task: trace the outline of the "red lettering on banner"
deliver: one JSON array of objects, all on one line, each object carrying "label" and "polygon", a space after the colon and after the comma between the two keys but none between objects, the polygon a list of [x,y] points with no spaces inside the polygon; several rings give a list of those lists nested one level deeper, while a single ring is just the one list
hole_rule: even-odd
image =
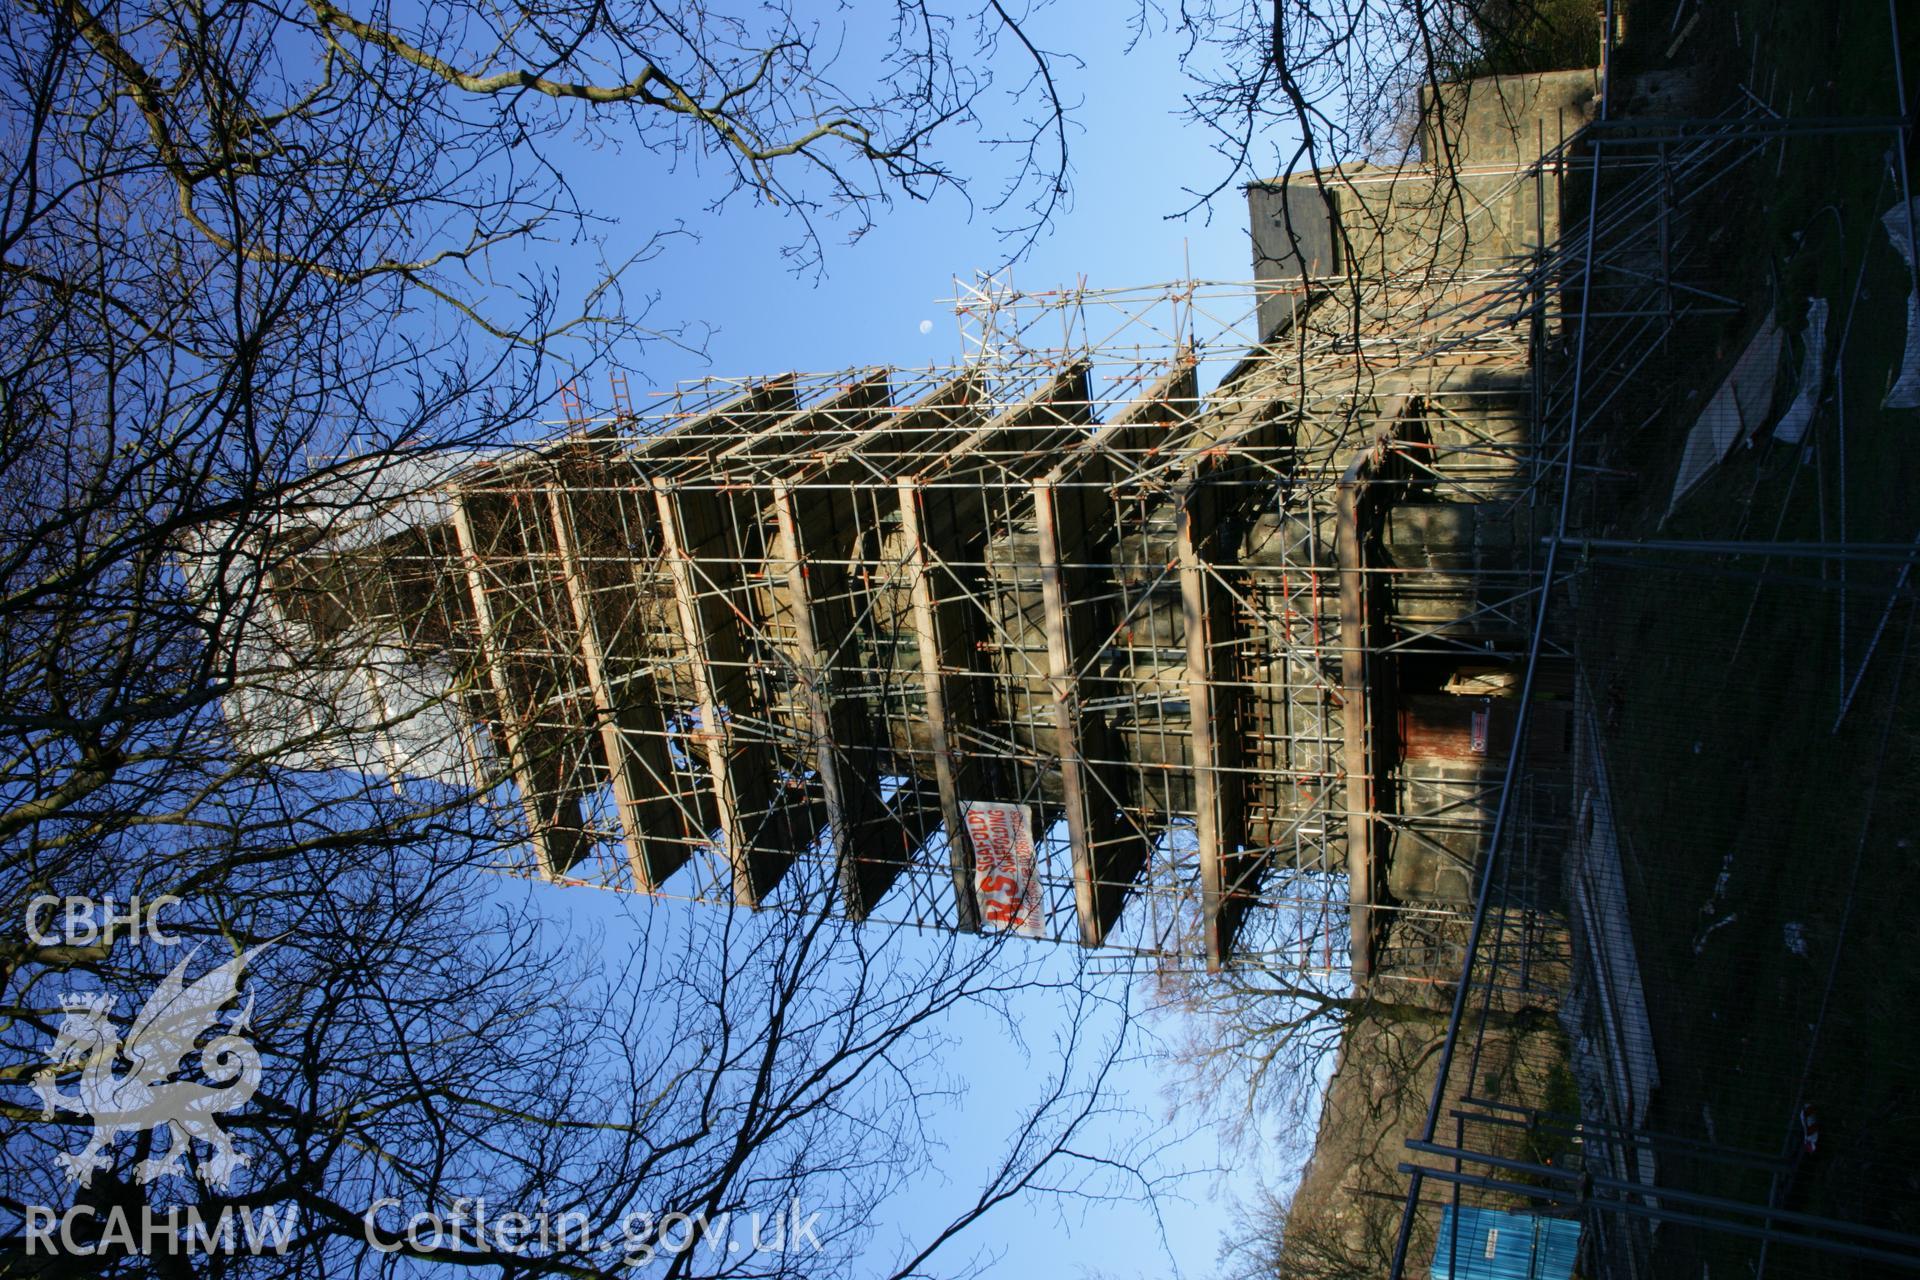
[{"label": "red lettering on banner", "polygon": [[1044,907],[1027,806],[994,802],[963,802],[963,816],[974,855],[974,890],[984,922],[1035,937],[1044,935]]}]

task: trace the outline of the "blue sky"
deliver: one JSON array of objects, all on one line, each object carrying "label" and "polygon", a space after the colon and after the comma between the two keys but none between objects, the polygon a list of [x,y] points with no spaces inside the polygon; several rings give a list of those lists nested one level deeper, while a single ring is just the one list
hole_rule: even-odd
[{"label": "blue sky", "polygon": [[[660,344],[631,357],[633,392],[707,374],[735,377],[789,370],[830,370],[865,364],[921,365],[952,360],[961,354],[954,317],[941,300],[954,296],[953,278],[998,265],[1010,250],[993,217],[947,192],[929,204],[901,200],[855,245],[837,242],[829,225],[823,278],[792,276],[779,252],[798,232],[783,211],[738,197],[717,216],[705,212],[715,185],[688,172],[666,174],[644,156],[586,157],[569,172],[594,211],[621,218],[620,233],[632,237],[679,219],[696,235],[635,272],[631,289],[659,291],[656,318],[713,324],[707,364]],[[1062,93],[1075,114],[1068,136],[1074,194],[1071,208],[1013,270],[1020,287],[1039,290],[1085,279],[1093,287],[1125,286],[1182,277],[1242,281],[1251,275],[1245,204],[1236,186],[1190,217],[1169,219],[1193,202],[1182,189],[1210,189],[1226,171],[1201,131],[1177,118],[1188,84],[1178,67],[1178,40],[1150,38],[1128,52],[1127,5],[1072,4],[1040,11],[1030,28],[1037,44],[1074,53],[1083,65],[1058,62]],[[991,200],[1006,160],[964,143],[946,153],[957,167],[980,167],[974,198],[980,206]],[[604,405],[605,387],[586,389]]]},{"label": "blue sky", "polygon": [[[1291,1157],[1304,1146],[1266,1124],[1259,1140],[1239,1149],[1224,1149],[1204,1114],[1170,1111],[1171,1092],[1183,1079],[1155,1055],[1179,1030],[1166,1018],[1139,1017],[1103,1104],[1110,1114],[1075,1137],[1074,1149],[1095,1154],[1152,1150],[1140,1167],[1159,1181],[1152,1204],[1137,1197],[1137,1182],[1088,1178],[1089,1197],[1034,1195],[1002,1204],[929,1261],[926,1273],[1101,1280],[1212,1276],[1231,1198],[1293,1177]],[[1016,1044],[995,1016],[983,1010],[948,1017],[938,1032],[965,1049],[945,1062],[949,1080],[928,1080],[930,1089],[963,1080],[963,1096],[936,1101],[927,1168],[875,1208],[866,1268],[848,1272],[847,1280],[888,1273],[901,1255],[913,1252],[970,1203],[1003,1153],[1016,1116],[1037,1099],[1044,1074],[1055,1067],[1054,1044],[1067,1030],[1064,992],[1037,988],[1014,993],[1009,1000],[1022,1040]],[[707,912],[726,908],[505,879],[496,888],[504,900],[527,895],[538,912],[583,951],[582,960],[618,966],[636,943],[650,950],[681,931],[645,927],[653,913]],[[1042,967],[1030,975],[1037,984],[1067,981],[1077,960],[1075,947],[1048,942],[1010,943],[1032,948]],[[1148,984],[1119,970],[1128,961],[1112,956],[1113,974],[1093,986],[1111,997],[1130,985],[1137,1005]],[[1089,1174],[1088,1167],[1062,1162],[1051,1180],[1073,1182]],[[924,939],[912,934],[903,940],[907,960]],[[1132,1199],[1102,1199],[1115,1185]]]},{"label": "blue sky", "polygon": [[[779,251],[797,231],[780,210],[739,198],[716,217],[703,211],[715,188],[688,173],[670,174],[643,155],[610,157],[587,153],[568,166],[579,195],[595,211],[624,217],[616,235],[637,236],[681,218],[698,233],[637,270],[632,291],[658,291],[655,320],[709,323],[708,362],[660,344],[625,358],[635,398],[689,376],[744,376],[878,364],[913,366],[957,360],[962,347],[952,311],[953,280],[999,264],[1009,251],[992,218],[948,194],[930,205],[901,201],[856,245],[827,240],[823,277],[791,275]],[[1084,66],[1060,63],[1062,91],[1076,112],[1070,136],[1073,205],[1013,270],[1018,285],[1033,290],[1085,280],[1092,287],[1133,285],[1181,277],[1241,281],[1251,273],[1245,206],[1237,186],[1191,216],[1169,220],[1192,201],[1183,189],[1211,189],[1224,171],[1202,132],[1178,119],[1186,84],[1173,39],[1147,40],[1128,53],[1127,6],[1073,4],[1042,12],[1031,31],[1039,45],[1076,54]],[[1233,1177],[1197,1176],[1182,1185],[1185,1200],[1166,1200],[1160,1224],[1138,1207],[1010,1205],[944,1262],[958,1266],[980,1246],[1000,1255],[987,1274],[1015,1276],[1210,1276],[1230,1193],[1287,1172],[1271,1158],[1245,1162]],[[947,1117],[953,1144],[921,1186],[883,1206],[877,1244],[945,1219],[943,1198],[966,1193],[970,1172],[994,1154],[993,1139],[1005,1130],[991,1114],[991,1089],[978,1089]],[[605,930],[609,956],[621,954],[633,911],[690,909],[587,892],[533,887],[549,915]],[[1122,1073],[1120,1096],[1148,1121],[1166,1112],[1163,1069],[1141,1061]],[[984,1082],[1029,1070],[1012,1045],[983,1046],[968,1072]],[[1219,1146],[1204,1132],[1167,1156],[1167,1167],[1207,1168],[1222,1163]],[[1029,1002],[1035,1043],[1043,1045],[1059,1014],[1037,999]],[[589,405],[607,406],[604,381],[582,388]],[[991,197],[995,178],[986,175],[975,198]]]}]

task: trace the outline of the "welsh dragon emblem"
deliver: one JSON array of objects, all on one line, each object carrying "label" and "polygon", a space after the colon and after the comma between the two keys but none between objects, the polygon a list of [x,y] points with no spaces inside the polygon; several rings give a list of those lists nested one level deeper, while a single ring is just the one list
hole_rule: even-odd
[{"label": "welsh dragon emblem", "polygon": [[[86,1186],[95,1170],[111,1166],[110,1151],[122,1133],[165,1128],[166,1148],[136,1166],[136,1180],[144,1184],[167,1174],[184,1175],[183,1162],[196,1138],[214,1149],[200,1174],[209,1185],[223,1189],[248,1160],[216,1122],[215,1116],[242,1107],[259,1087],[261,1057],[244,1035],[252,1008],[251,997],[224,1028],[218,1023],[222,1009],[237,998],[241,972],[261,948],[256,946],[188,984],[184,975],[198,948],[181,960],[145,1003],[122,1039],[111,1020],[112,999],[103,995],[66,996],[62,1001],[64,1016],[47,1059],[57,1065],[40,1071],[32,1081],[47,1120],[63,1109],[93,1118],[93,1134],[81,1153],[61,1153],[58,1162],[70,1180]],[[71,1096],[58,1093],[55,1079],[79,1059],[79,1094]],[[175,1078],[194,1054],[206,1082]],[[219,1033],[196,1050],[196,1042],[209,1030]],[[131,1064],[131,1071],[116,1073],[116,1058]]]}]

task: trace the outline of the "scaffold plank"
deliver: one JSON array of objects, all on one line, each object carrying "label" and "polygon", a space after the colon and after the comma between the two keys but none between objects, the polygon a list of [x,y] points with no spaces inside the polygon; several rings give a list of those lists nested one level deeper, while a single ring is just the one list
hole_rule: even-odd
[{"label": "scaffold plank", "polygon": [[[890,376],[886,369],[856,371],[850,382],[824,400],[801,411],[789,393],[774,412],[765,413],[765,425],[749,431],[717,453],[701,478],[710,482],[755,481],[771,470],[784,474],[791,469],[796,454],[847,432],[858,434],[891,403]],[[790,390],[791,382],[779,384]]]},{"label": "scaffold plank", "polygon": [[[811,484],[815,474],[833,470],[859,479],[853,482],[892,482],[903,456],[937,450],[943,440],[961,437],[988,408],[984,380],[978,371],[967,370],[940,384],[913,404],[891,407],[880,421],[844,440],[830,441],[819,457],[810,459],[800,478]],[[875,457],[874,444],[889,446]]]},{"label": "scaffold plank", "polygon": [[586,836],[577,798],[566,786],[565,767],[560,757],[564,743],[537,744],[521,710],[503,648],[498,622],[487,592],[483,559],[466,489],[454,487],[449,502],[475,627],[475,639],[482,665],[493,693],[502,744],[520,799],[539,870],[548,880],[563,876],[585,854]]},{"label": "scaffold plank", "polygon": [[732,871],[734,897],[738,904],[757,908],[812,839],[806,801],[798,805],[782,793],[770,744],[737,732],[733,718],[752,709],[739,605],[733,597],[744,575],[738,548],[728,546],[731,495],[676,486],[658,476],[651,482],[661,524],[663,550],[672,580],[682,639],[692,676],[700,721],[698,735],[709,770],[717,817]]},{"label": "scaffold plank", "polygon": [[1121,480],[1135,453],[1156,452],[1192,421],[1199,409],[1198,370],[1192,351],[1182,348],[1152,384],[1090,437],[1090,449],[1106,457],[1112,468],[1105,478],[1110,482]]},{"label": "scaffold plank", "polygon": [[1230,596],[1218,579],[1219,492],[1202,474],[1180,493],[1177,536],[1196,811],[1196,832],[1201,873],[1204,942],[1208,969],[1217,972],[1228,962],[1242,918],[1253,900],[1260,863],[1259,854],[1246,852],[1246,780],[1241,760],[1240,686],[1230,666],[1238,638],[1239,620]]},{"label": "scaffold plank", "polygon": [[973,786],[974,771],[969,760],[958,753],[956,714],[964,705],[953,706],[947,676],[949,669],[967,661],[964,629],[943,606],[935,584],[934,553],[926,543],[922,505],[926,496],[917,482],[903,477],[897,485],[913,616],[942,823],[945,829],[955,901],[956,927],[974,933],[981,927],[973,885],[973,856],[961,814],[962,788]]},{"label": "scaffold plank", "polygon": [[[795,635],[797,673],[810,718],[815,767],[825,795],[828,828],[845,909],[850,919],[864,919],[908,864],[925,832],[894,818],[879,787],[887,750],[860,690],[841,690],[834,676],[855,629],[851,599],[850,546],[832,546],[835,536],[850,545],[854,515],[851,490],[831,486],[799,489],[777,480],[772,493],[779,534],[779,555],[787,585]],[[827,554],[815,554],[817,546],[828,546]]]},{"label": "scaffold plank", "polygon": [[797,374],[787,373],[759,381],[724,403],[671,428],[635,442],[633,457],[650,475],[691,469],[690,464],[706,465],[725,449],[742,447],[755,438],[773,432],[798,409]]},{"label": "scaffold plank", "polygon": [[1154,839],[1139,824],[1129,762],[1105,712],[1086,709],[1108,692],[1096,670],[1099,653],[1112,638],[1115,622],[1112,594],[1097,581],[1110,560],[1117,518],[1109,488],[1130,470],[1133,452],[1152,448],[1190,418],[1197,407],[1196,373],[1191,361],[1178,358],[1110,423],[1091,433],[1033,487],[1054,736],[1072,857],[1077,925],[1082,945],[1103,946],[1151,854]]},{"label": "scaffold plank", "polygon": [[1040,552],[1040,567],[1056,745],[1071,848],[1077,922],[1082,946],[1102,946],[1150,854],[1153,842],[1122,809],[1128,789],[1125,763],[1120,760],[1105,714],[1086,712],[1081,692],[1082,672],[1093,666],[1111,626],[1087,600],[1088,559],[1112,527],[1113,513],[1105,492],[1081,487],[1059,487],[1053,476],[1032,485]]},{"label": "scaffold plank", "polygon": [[634,882],[642,892],[657,893],[665,880],[689,859],[691,852],[669,782],[673,775],[662,715],[648,685],[629,681],[616,696],[609,676],[607,655],[564,492],[557,484],[546,491],[566,591],[576,627],[580,653],[595,711],[597,731]]},{"label": "scaffold plank", "polygon": [[1370,978],[1373,941],[1373,838],[1375,823],[1374,790],[1369,748],[1369,612],[1361,524],[1365,482],[1371,466],[1368,452],[1355,458],[1337,485],[1335,500],[1336,556],[1339,569],[1339,594],[1343,752],[1345,780],[1350,926],[1349,954],[1355,984],[1363,984]]},{"label": "scaffold plank", "polygon": [[[1052,463],[1057,448],[1080,444],[1093,417],[1090,396],[1091,363],[1081,360],[1070,365],[1052,377],[1032,396],[1001,411],[980,427],[944,446],[937,456],[930,456],[919,479],[929,484],[979,464],[995,466],[1002,449],[1011,447],[1029,476]],[[957,516],[969,514],[975,506],[984,508],[984,495],[975,490],[954,490],[954,511]],[[1031,433],[1049,428],[1059,431],[1058,441]],[[1008,473],[1019,476],[1019,468],[1007,466]]]}]

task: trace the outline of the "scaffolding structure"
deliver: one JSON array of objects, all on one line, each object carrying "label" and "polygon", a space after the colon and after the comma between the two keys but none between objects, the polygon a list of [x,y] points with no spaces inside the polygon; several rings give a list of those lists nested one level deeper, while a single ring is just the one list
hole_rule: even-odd
[{"label": "scaffolding structure", "polygon": [[[1752,149],[1726,127],[1614,158],[1604,201],[1583,139],[1546,120],[1592,92],[1586,72],[1463,91],[1451,170],[1355,167],[1251,188],[1257,279],[1024,292],[1002,277],[957,284],[965,357],[955,366],[704,379],[639,399],[616,374],[601,413],[569,384],[551,437],[368,486],[357,519],[288,532],[267,576],[283,668],[324,674],[285,700],[259,694],[229,709],[243,736],[343,724],[363,730],[351,758],[394,775],[459,781],[519,824],[526,874],[647,894],[969,931],[990,928],[968,816],[979,805],[1013,807],[1031,833],[1042,903],[1020,932],[1217,968],[1241,956],[1343,981],[1445,984],[1466,955],[1490,837],[1564,829],[1573,683],[1568,648],[1541,617],[1543,547],[1559,524],[1572,421],[1610,402],[1678,315],[1732,305],[1694,283],[1681,208]],[[1573,287],[1597,254],[1610,270],[1596,290]]]},{"label": "scaffolding structure", "polygon": [[[1542,300],[1528,260],[1474,256],[1483,209],[1441,227],[1426,254],[1384,252],[1374,273],[1023,294],[1001,280],[966,285],[956,301],[970,349],[960,366],[701,380],[635,408],[622,380],[602,416],[565,388],[566,430],[539,445],[468,460],[425,492],[410,489],[350,533],[311,541],[273,572],[283,629],[370,669],[378,756],[395,774],[419,773],[406,705],[434,701],[457,726],[470,779],[517,805],[534,875],[653,894],[777,908],[830,883],[845,914],[969,930],[982,927],[964,811],[974,801],[1026,806],[1038,848],[1047,936],[1223,964],[1236,950],[1366,979],[1390,918],[1458,918],[1467,911],[1499,753],[1512,720],[1510,661],[1528,630],[1528,576],[1542,454],[1529,433]],[[1557,215],[1557,169],[1553,161],[1503,170],[1501,186]],[[370,655],[405,661],[407,700]],[[1264,335],[1257,318],[1279,298],[1289,314]]]},{"label": "scaffolding structure", "polygon": [[[1685,600],[1673,563],[1644,541],[1600,536],[1635,474],[1606,465],[1711,365],[1675,341],[1742,309],[1715,289],[1716,192],[1815,150],[1859,140],[1851,155],[1874,158],[1886,137],[1904,148],[1910,121],[1896,117],[1789,121],[1751,99],[1715,117],[1601,120],[1578,140],[1586,210],[1537,261],[1559,299],[1557,356],[1539,379],[1535,432],[1551,442],[1540,479],[1560,492],[1540,539],[1546,554],[1529,581],[1535,613],[1511,758],[1495,803],[1445,1035],[1434,1039],[1422,1110],[1398,1157],[1408,1190],[1382,1266],[1389,1275],[1477,1275],[1505,1232],[1541,1232],[1557,1218],[1580,1223],[1579,1273],[1632,1278],[1742,1270],[1842,1275],[1920,1268],[1920,1236],[1871,1221],[1860,1204],[1814,1213],[1789,1197],[1818,1148],[1818,1127],[1805,1090],[1829,1007],[1824,997],[1792,1026],[1806,1038],[1721,1062],[1728,1081],[1686,1081],[1686,1096],[1713,1099],[1681,1118],[1662,1106],[1662,1062],[1686,1056],[1685,1035],[1649,1012],[1664,999],[1672,1017],[1680,975],[1641,968],[1660,948],[1643,919],[1649,899],[1676,892],[1649,863],[1699,848],[1734,866],[1733,826],[1640,833],[1664,843],[1635,853],[1625,807],[1650,807],[1619,784],[1621,757],[1636,750],[1698,754],[1717,708],[1661,707],[1663,742],[1621,732],[1621,678],[1583,645],[1618,645],[1608,609],[1636,596]],[[1754,581],[1746,617],[1717,612],[1711,596],[1688,614],[1699,650],[1730,661],[1762,601],[1782,613],[1820,618],[1830,602],[1801,579],[1740,568],[1784,549],[1761,539],[1670,541],[1663,550],[1689,559],[1682,582],[1717,576]],[[1850,916],[1856,887],[1810,858],[1789,897],[1797,913],[1842,896]],[[1543,735],[1568,742],[1567,754],[1547,764],[1529,746]],[[1849,943],[1843,923],[1826,962],[1828,995]],[[1546,717],[1536,691],[1564,682],[1566,701]],[[1773,1118],[1770,1132],[1734,1126],[1748,1108]],[[1731,914],[1705,924],[1690,949],[1698,957]],[[1887,198],[1903,209],[1911,198],[1902,169]],[[1694,1023],[1720,1019],[1724,1010],[1680,1006]],[[1874,763],[1862,821],[1870,825],[1880,765]],[[1668,652],[1631,652],[1630,665],[1672,661]],[[1847,549],[1814,546],[1803,554],[1845,560]],[[1880,547],[1890,572],[1912,552]],[[1555,1091],[1551,1078],[1570,1071],[1575,1096]],[[1740,970],[1765,967],[1757,954],[1725,962]],[[1564,1034],[1523,1036],[1515,1029],[1548,1025]],[[1746,422],[1743,437],[1771,424]]]}]

